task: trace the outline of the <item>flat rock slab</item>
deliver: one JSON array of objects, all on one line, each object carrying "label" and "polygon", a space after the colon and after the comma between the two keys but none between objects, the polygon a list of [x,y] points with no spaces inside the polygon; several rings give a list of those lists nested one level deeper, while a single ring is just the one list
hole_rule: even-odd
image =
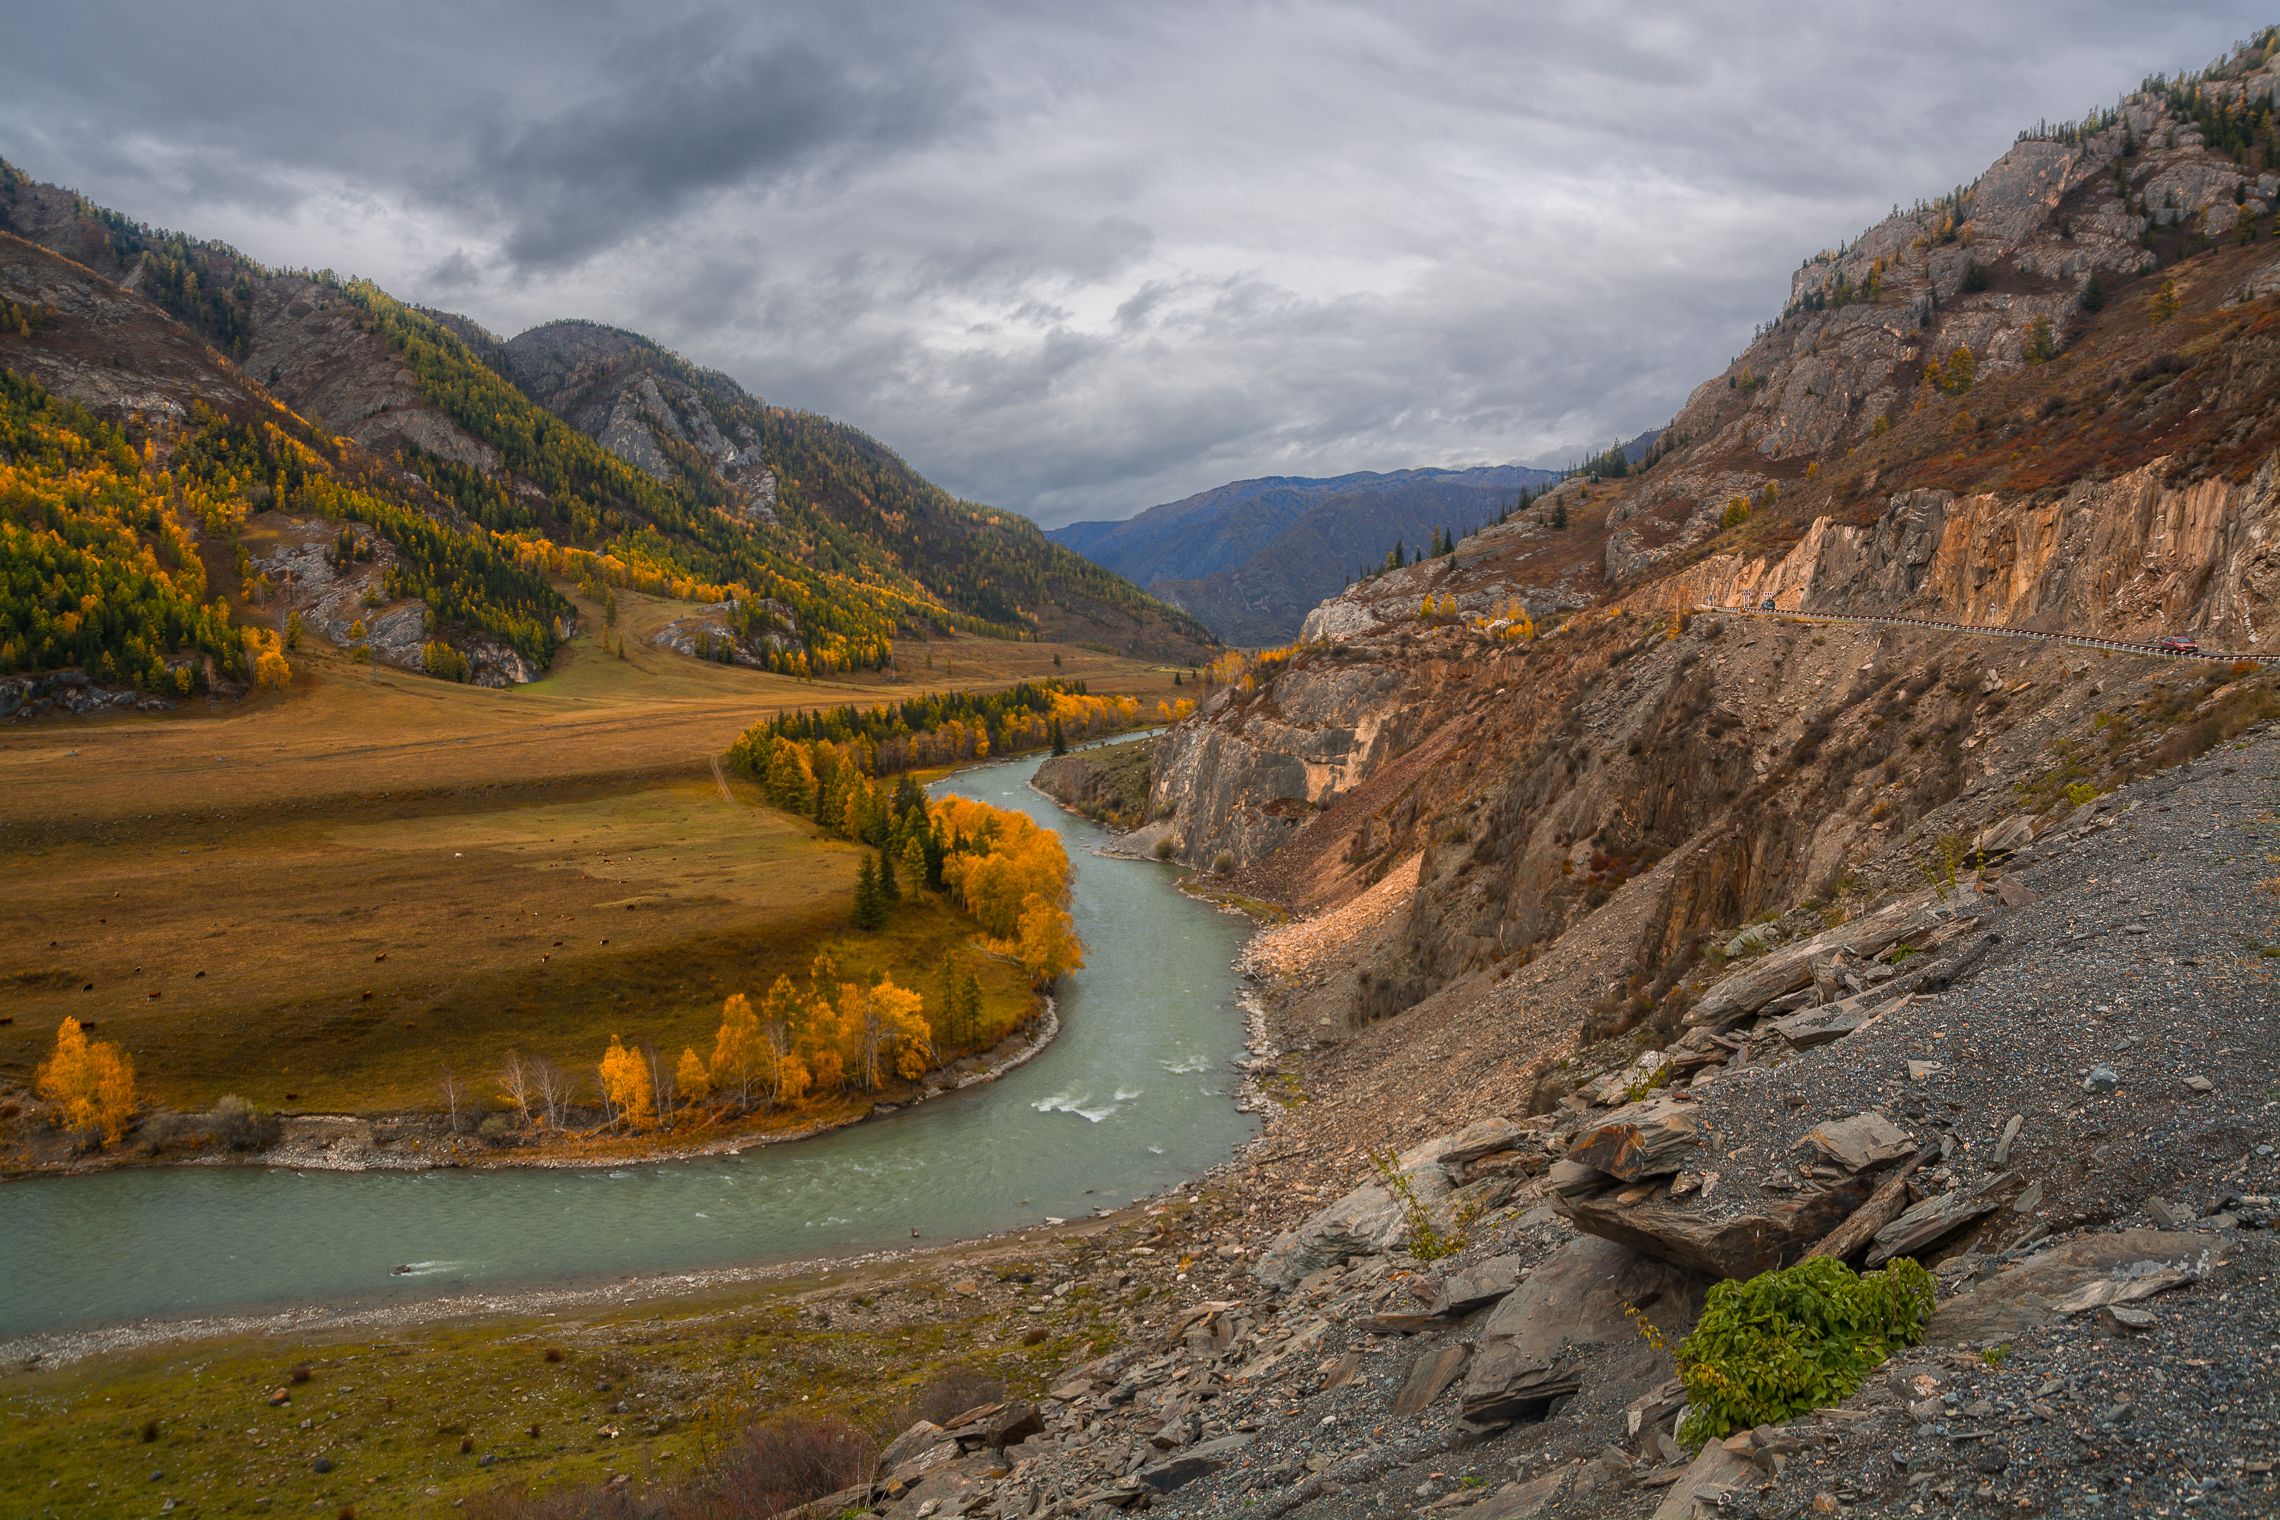
[{"label": "flat rock slab", "polygon": [[1143,1468],[1139,1474],[1141,1481],[1158,1493],[1167,1493],[1223,1468],[1256,1439],[1248,1433],[1237,1433],[1199,1444],[1177,1455]]},{"label": "flat rock slab", "polygon": [[1392,1401],[1391,1414],[1398,1418],[1405,1418],[1423,1411],[1462,1374],[1470,1358],[1471,1348],[1462,1344],[1451,1344],[1438,1349],[1422,1352],[1413,1361],[1403,1384]]},{"label": "flat rock slab", "polygon": [[1770,1027],[1792,1047],[1804,1049],[1831,1042],[1856,1032],[1910,1002],[1908,994],[1877,1001],[1874,994],[1862,994],[1820,1007],[1807,1009],[1774,1019]]},{"label": "flat rock slab", "polygon": [[1653,1513],[1652,1520],[1697,1520],[1698,1516],[1718,1514],[1718,1500],[1739,1486],[1758,1477],[1754,1468],[1719,1441],[1708,1442],[1667,1492]]},{"label": "flat rock slab", "polygon": [[1885,1115],[1871,1111],[1819,1125],[1805,1135],[1798,1145],[1815,1149],[1848,1172],[1858,1172],[1910,1154],[1917,1148],[1913,1139]]},{"label": "flat rock slab", "polygon": [[1504,1255],[1451,1273],[1439,1286],[1432,1303],[1434,1315],[1453,1318],[1473,1312],[1501,1300],[1515,1289],[1522,1275],[1521,1259],[1515,1255]]},{"label": "flat rock slab", "polygon": [[1468,1520],[1535,1520],[1544,1513],[1570,1476],[1571,1468],[1563,1467],[1526,1481],[1507,1484],[1474,1506],[1455,1512]]},{"label": "flat rock slab", "polygon": [[1877,1231],[1865,1260],[1871,1268],[1934,1243],[1996,1209],[2008,1194],[2011,1174],[2001,1174],[1972,1189],[1958,1188],[1920,1200]]},{"label": "flat rock slab", "polygon": [[1727,1028],[1783,997],[1814,985],[1815,967],[1839,955],[1867,958],[1903,941],[1919,938],[1951,922],[1953,915],[1934,899],[1905,899],[1879,911],[1748,962],[1709,989],[1686,1015],[1689,1027]]},{"label": "flat rock slab", "polygon": [[[1294,1287],[1310,1274],[1357,1257],[1392,1251],[1406,1236],[1409,1224],[1408,1207],[1385,1186],[1373,1182],[1352,1191],[1277,1238],[1262,1255],[1252,1270],[1261,1283],[1281,1290]],[[1431,1208],[1454,1190],[1441,1158],[1457,1137],[1441,1137],[1402,1154],[1395,1163],[1417,1202]]]},{"label": "flat rock slab", "polygon": [[1513,1149],[1534,1132],[1535,1127],[1502,1118],[1490,1118],[1473,1122],[1447,1138],[1438,1155],[1439,1164],[1448,1168],[1463,1167],[1491,1154]]},{"label": "flat rock slab", "polygon": [[1569,1243],[1533,1271],[1482,1323],[1478,1350],[1465,1377],[1461,1405],[1464,1418],[1479,1425],[1540,1417],[1555,1398],[1579,1391],[1589,1375],[1621,1361],[1604,1353],[1643,1344],[1625,1309],[1636,1306],[1675,1342],[1698,1316],[1703,1286],[1693,1275],[1609,1241],[1587,1238]]},{"label": "flat rock slab", "polygon": [[1825,1256],[1847,1262],[1871,1243],[1877,1231],[1891,1223],[1907,1206],[1907,1179],[1919,1163],[1911,1160],[1886,1174],[1866,1201],[1840,1225],[1806,1252],[1807,1256]]},{"label": "flat rock slab", "polygon": [[1625,1204],[1616,1192],[1558,1198],[1557,1207],[1583,1232],[1623,1244],[1683,1268],[1719,1278],[1743,1278],[1799,1260],[1809,1248],[1846,1221],[1869,1198],[1875,1182],[1872,1176],[1860,1174],[1813,1192],[1760,1201],[1755,1207],[1727,1214],[1698,1198],[1652,1197]]},{"label": "flat rock slab", "polygon": [[1042,1432],[1044,1428],[1042,1415],[1035,1405],[1026,1400],[1015,1400],[1006,1404],[982,1426],[985,1443],[993,1449],[1001,1450]]},{"label": "flat rock slab", "polygon": [[[1926,1334],[1930,1345],[1961,1346],[2001,1339],[2054,1322],[2069,1312],[2067,1303],[2107,1282],[2122,1285],[2153,1280],[2158,1274],[2181,1269],[2199,1275],[2214,1266],[2216,1241],[2207,1233],[2136,1229],[2104,1234],[2079,1236],[2005,1268],[1992,1277],[1938,1306]],[[2183,1276],[2162,1282],[2164,1287],[2186,1280]]]},{"label": "flat rock slab", "polygon": [[903,1432],[880,1453],[878,1463],[880,1470],[891,1473],[907,1466],[912,1468],[911,1478],[931,1466],[959,1455],[958,1443],[943,1427],[932,1422],[921,1420]]}]

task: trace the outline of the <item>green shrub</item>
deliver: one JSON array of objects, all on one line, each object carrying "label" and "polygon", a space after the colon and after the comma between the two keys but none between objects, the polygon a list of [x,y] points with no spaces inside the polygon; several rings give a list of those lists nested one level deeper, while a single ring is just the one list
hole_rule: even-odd
[{"label": "green shrub", "polygon": [[281,1132],[281,1124],[275,1115],[260,1109],[238,1094],[227,1094],[218,1100],[208,1118],[215,1137],[231,1150],[243,1152],[260,1150],[276,1144]]},{"label": "green shrub", "polygon": [[1692,1447],[1748,1427],[1781,1422],[1806,1411],[1842,1401],[1893,1351],[1920,1341],[1932,1311],[1936,1291],[1930,1274],[1913,1260],[1897,1259],[1880,1271],[1860,1275],[1832,1258],[1811,1258],[1794,1266],[1712,1286],[1700,1321],[1679,1348],[1676,1362],[1691,1405],[1678,1437]]}]

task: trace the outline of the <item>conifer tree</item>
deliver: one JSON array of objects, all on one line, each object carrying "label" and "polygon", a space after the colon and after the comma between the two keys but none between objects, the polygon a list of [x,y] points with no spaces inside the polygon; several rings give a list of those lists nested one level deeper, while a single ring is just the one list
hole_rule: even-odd
[{"label": "conifer tree", "polygon": [[877,856],[865,851],[859,870],[855,892],[853,916],[854,927],[870,932],[879,928],[885,923],[885,909],[879,878]]},{"label": "conifer tree", "polygon": [[878,854],[877,872],[880,898],[883,906],[900,902],[901,893],[895,870],[893,856],[882,846]]},{"label": "conifer tree", "polygon": [[2179,313],[2181,302],[2176,280],[2172,277],[2165,280],[2153,299],[2150,308],[2150,320],[2157,326],[2172,319]]},{"label": "conifer tree", "polygon": [[940,1043],[946,1048],[953,1048],[963,1044],[964,1040],[957,1019],[959,1008],[959,985],[953,958],[945,953],[939,972],[935,1006],[940,1012],[936,1026]]},{"label": "conifer tree", "polygon": [[957,1016],[963,1039],[968,1043],[979,1043],[983,1032],[980,1023],[982,996],[977,976],[968,970],[958,989]]}]

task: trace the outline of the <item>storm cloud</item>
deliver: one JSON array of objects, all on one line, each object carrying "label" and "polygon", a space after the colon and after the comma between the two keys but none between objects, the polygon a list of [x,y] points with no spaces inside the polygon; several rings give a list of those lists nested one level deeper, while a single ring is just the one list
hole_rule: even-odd
[{"label": "storm cloud", "polygon": [[11,19],[0,55],[0,156],[143,220],[229,241],[267,263],[350,270],[504,332],[563,315],[640,329],[770,398],[854,421],[951,489],[1053,522],[1116,515],[1244,475],[1557,458],[1661,422],[1778,310],[1797,262],[1904,203],[1968,181],[2029,125],[2107,103],[2148,73],[2200,66],[2266,18],[2236,3],[1807,4],[1156,4],[1118,8],[1033,4],[486,4],[335,8],[228,1],[191,8],[84,3]]}]

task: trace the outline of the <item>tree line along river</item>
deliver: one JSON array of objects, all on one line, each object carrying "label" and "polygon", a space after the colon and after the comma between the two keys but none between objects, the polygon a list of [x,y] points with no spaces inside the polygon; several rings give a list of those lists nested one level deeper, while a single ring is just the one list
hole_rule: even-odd
[{"label": "tree line along river", "polygon": [[142,1320],[267,1310],[314,1303],[348,1305],[681,1271],[965,1238],[1128,1202],[1185,1181],[1229,1156],[1255,1124],[1235,1107],[1232,1063],[1244,1044],[1233,963],[1246,923],[1178,892],[1172,867],[1092,853],[1108,836],[1028,787],[1041,756],[963,770],[937,787],[1024,812],[1063,835],[1074,865],[1072,911],[1088,962],[1059,986],[1060,1035],[1032,1062],[996,1080],[814,1139],[680,1161],[601,1168],[348,1173],[174,1166],[0,1185],[0,1338]]}]

